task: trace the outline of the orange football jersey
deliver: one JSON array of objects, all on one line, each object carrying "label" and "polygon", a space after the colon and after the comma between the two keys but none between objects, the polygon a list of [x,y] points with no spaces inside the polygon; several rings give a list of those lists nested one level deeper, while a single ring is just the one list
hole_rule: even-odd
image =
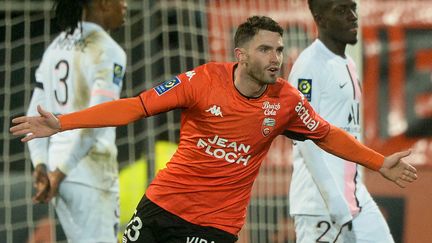
[{"label": "orange football jersey", "polygon": [[224,230],[236,235],[243,226],[253,183],[258,173],[260,165],[268,151],[273,139],[286,130],[303,137],[313,139],[321,139],[329,132],[329,124],[318,116],[299,92],[284,80],[280,79],[273,85],[268,85],[266,92],[258,98],[243,97],[235,87],[233,78],[235,63],[208,63],[176,77],[140,94],[146,117],[177,108],[182,108],[180,136],[179,147],[167,165],[167,168],[160,171],[147,190],[146,196],[161,207],[174,214],[190,222],[204,226],[210,226]]}]

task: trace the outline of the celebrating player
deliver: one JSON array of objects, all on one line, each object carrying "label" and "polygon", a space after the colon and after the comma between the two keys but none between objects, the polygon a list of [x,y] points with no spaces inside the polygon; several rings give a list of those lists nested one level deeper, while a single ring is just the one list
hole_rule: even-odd
[{"label": "celebrating player", "polygon": [[[296,143],[294,147],[294,167],[290,193],[290,212],[295,221],[297,241],[301,243],[322,241],[331,242],[394,242],[384,218],[362,181],[362,170],[358,165],[327,153],[310,141]],[[346,44],[355,44],[357,40],[358,17],[356,10],[357,6],[355,0],[308,0],[309,6],[318,28],[318,38],[300,54],[291,71],[289,80],[308,100],[320,116],[359,139],[361,138],[360,110],[361,90],[354,62],[345,52]]]},{"label": "celebrating player", "polygon": [[39,107],[40,117],[20,117],[13,120],[16,125],[10,129],[14,135],[28,135],[21,140],[28,141],[34,138],[49,136],[64,131],[77,128],[116,126],[124,125],[137,120],[177,108],[182,109],[180,138],[179,147],[165,168],[159,172],[147,190],[130,221],[123,236],[123,242],[235,242],[244,222],[253,183],[258,173],[260,165],[275,137],[287,131],[294,137],[312,140],[327,151],[380,172],[384,177],[401,185],[416,180],[416,169],[402,160],[403,154],[396,154],[386,157],[364,146],[342,130],[331,125],[316,114],[305,97],[285,80],[278,78],[283,56],[282,28],[273,19],[263,16],[253,16],[238,27],[234,39],[236,63],[208,63],[181,74],[135,97],[105,103],[74,113],[56,116]]},{"label": "celebrating player", "polygon": [[[106,32],[117,28],[123,24],[127,5],[124,0],[56,0],[54,8],[57,20],[63,32],[57,36],[45,51],[41,63],[36,72],[36,84],[27,115],[37,115],[37,105],[41,104],[54,114],[63,114],[76,111],[101,103],[119,98],[123,77],[125,72],[126,56],[123,50]],[[115,144],[115,128],[76,130],[57,134],[51,137],[33,140],[28,143],[33,164],[35,168],[34,174],[36,194],[32,199],[36,202],[48,202],[58,192],[58,196],[53,200],[57,215],[67,237],[70,242],[116,242],[119,221],[117,151]]]}]

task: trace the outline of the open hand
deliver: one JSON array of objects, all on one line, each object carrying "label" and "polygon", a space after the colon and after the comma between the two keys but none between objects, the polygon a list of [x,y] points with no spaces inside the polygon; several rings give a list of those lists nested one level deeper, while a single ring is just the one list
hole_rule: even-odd
[{"label": "open hand", "polygon": [[410,155],[411,151],[404,151],[402,152],[398,152],[391,155],[385,158],[383,165],[379,171],[383,176],[389,180],[393,181],[395,183],[400,187],[404,188],[407,183],[411,183],[417,179],[417,170],[412,166],[402,159]]},{"label": "open hand", "polygon": [[60,124],[57,118],[51,113],[43,109],[38,105],[37,110],[41,116],[37,117],[33,117],[23,116],[13,119],[11,123],[17,124],[10,128],[10,132],[14,135],[27,135],[21,139],[22,142],[26,142],[31,140],[35,138],[46,137],[50,136],[60,131]]}]

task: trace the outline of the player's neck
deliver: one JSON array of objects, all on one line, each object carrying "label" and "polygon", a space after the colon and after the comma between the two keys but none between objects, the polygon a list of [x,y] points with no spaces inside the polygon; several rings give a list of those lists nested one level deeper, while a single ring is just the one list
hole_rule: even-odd
[{"label": "player's neck", "polygon": [[247,74],[245,72],[239,64],[234,72],[234,85],[239,92],[244,96],[250,98],[256,98],[261,96],[265,91],[267,87],[267,84],[264,84],[256,80],[255,80]]},{"label": "player's neck", "polygon": [[107,26],[101,13],[101,11],[93,11],[85,9],[84,8],[82,20],[87,22],[91,22],[96,24],[100,26],[105,30],[108,31]]},{"label": "player's neck", "polygon": [[337,55],[343,57],[341,58],[346,58],[345,52],[347,44],[345,43],[338,42],[330,38],[326,38],[326,36],[319,36],[320,41],[332,52]]}]

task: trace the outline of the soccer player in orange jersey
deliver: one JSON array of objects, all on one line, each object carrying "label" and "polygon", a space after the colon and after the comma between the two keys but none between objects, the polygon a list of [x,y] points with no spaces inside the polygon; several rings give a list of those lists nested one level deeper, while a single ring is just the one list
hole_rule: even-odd
[{"label": "soccer player in orange jersey", "polygon": [[402,186],[417,179],[416,169],[403,160],[407,153],[403,152],[386,157],[364,146],[344,131],[331,125],[316,114],[305,97],[285,80],[278,78],[283,56],[282,28],[272,18],[255,16],[239,26],[235,35],[235,63],[208,63],[181,74],[135,97],[109,102],[77,112],[57,117],[39,107],[40,117],[20,117],[13,120],[16,125],[10,129],[14,135],[28,135],[21,140],[28,141],[34,138],[48,136],[67,130],[86,127],[120,126],[146,117],[177,108],[182,109],[180,142],[177,150],[165,168],[159,172],[147,190],[130,221],[123,236],[123,242],[208,242],[229,243],[237,241],[237,235],[244,223],[253,183],[258,173],[260,165],[275,137],[285,132],[298,139],[310,139],[326,151],[380,172],[384,177]]}]

